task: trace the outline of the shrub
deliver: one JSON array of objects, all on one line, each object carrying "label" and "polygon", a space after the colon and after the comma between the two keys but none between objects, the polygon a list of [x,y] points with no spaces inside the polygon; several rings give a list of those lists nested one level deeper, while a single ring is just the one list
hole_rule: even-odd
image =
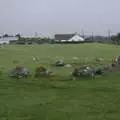
[{"label": "shrub", "polygon": [[29,45],[33,44],[30,40],[28,43]]},{"label": "shrub", "polygon": [[24,41],[17,41],[17,44],[25,45],[27,43]]}]

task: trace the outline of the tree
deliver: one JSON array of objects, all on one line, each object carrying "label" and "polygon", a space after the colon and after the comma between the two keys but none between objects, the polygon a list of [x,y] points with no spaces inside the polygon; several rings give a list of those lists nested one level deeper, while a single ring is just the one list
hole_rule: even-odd
[{"label": "tree", "polygon": [[4,34],[3,37],[9,37],[9,35],[8,34]]},{"label": "tree", "polygon": [[17,36],[19,40],[21,39],[21,35],[20,34],[16,34],[16,38]]},{"label": "tree", "polygon": [[111,38],[114,44],[120,44],[120,33],[116,34],[118,35],[112,36],[111,37]]},{"label": "tree", "polygon": [[118,32],[117,37],[116,39],[118,44],[120,44],[120,32],[119,34]]}]

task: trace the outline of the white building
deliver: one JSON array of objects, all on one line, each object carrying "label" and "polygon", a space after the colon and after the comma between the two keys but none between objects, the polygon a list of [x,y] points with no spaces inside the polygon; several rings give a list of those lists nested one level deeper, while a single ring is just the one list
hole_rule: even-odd
[{"label": "white building", "polygon": [[9,36],[7,37],[1,37],[0,40],[0,44],[9,44],[11,40],[12,41],[17,41],[18,39],[18,37],[16,36],[11,36],[13,37]]},{"label": "white building", "polygon": [[55,37],[55,42],[68,42],[66,43],[73,42],[84,42],[85,41],[83,37],[82,37],[78,34],[56,34]]}]

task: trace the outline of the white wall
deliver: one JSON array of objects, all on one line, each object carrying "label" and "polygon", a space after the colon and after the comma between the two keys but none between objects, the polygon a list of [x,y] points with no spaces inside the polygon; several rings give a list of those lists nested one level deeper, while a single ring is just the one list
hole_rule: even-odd
[{"label": "white wall", "polygon": [[0,38],[0,44],[5,44],[3,43],[9,44],[11,40],[12,42],[12,40],[17,41],[18,39],[18,37],[3,37],[5,38]]},{"label": "white wall", "polygon": [[72,41],[79,42],[80,41],[84,41],[84,38],[80,37],[82,36],[76,35],[74,36],[68,40],[69,42]]}]

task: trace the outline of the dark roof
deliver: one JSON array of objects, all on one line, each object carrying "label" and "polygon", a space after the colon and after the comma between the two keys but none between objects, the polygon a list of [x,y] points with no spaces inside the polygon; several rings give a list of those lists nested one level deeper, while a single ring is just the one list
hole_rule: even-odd
[{"label": "dark roof", "polygon": [[74,36],[76,34],[56,34],[55,36],[55,40],[68,40]]}]

